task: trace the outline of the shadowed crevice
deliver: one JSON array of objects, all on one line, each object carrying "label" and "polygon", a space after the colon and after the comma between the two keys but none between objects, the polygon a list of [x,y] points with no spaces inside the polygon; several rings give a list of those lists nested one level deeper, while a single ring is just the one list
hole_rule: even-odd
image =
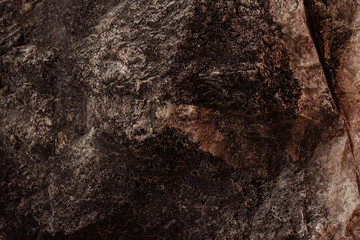
[{"label": "shadowed crevice", "polygon": [[[334,74],[335,73],[331,74],[331,70],[329,64],[326,64],[324,54],[321,50],[321,43],[319,35],[321,33],[317,30],[315,26],[320,24],[318,20],[314,15],[315,13],[311,12],[310,6],[311,2],[304,0],[303,5],[304,3],[304,8],[306,19],[306,24],[308,28],[311,38],[316,49],[317,54],[329,91],[335,105],[337,111],[341,118],[344,122],[344,128],[348,137],[351,154],[353,158],[354,169],[354,173],[357,179],[357,184],[359,195],[360,193],[360,180],[359,169],[356,164],[356,159],[354,151],[354,142],[351,135],[350,130],[350,125],[347,114],[341,106],[340,102],[336,93],[335,78]],[[322,1],[326,6],[327,2]],[[332,72],[335,72],[334,68]]]}]

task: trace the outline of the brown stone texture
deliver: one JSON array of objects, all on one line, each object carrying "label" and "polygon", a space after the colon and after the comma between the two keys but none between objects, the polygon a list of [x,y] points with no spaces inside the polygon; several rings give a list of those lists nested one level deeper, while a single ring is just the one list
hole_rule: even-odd
[{"label": "brown stone texture", "polygon": [[195,0],[77,0],[48,1],[44,0],[0,0],[0,239],[12,240],[23,239],[233,239],[360,239],[360,26],[360,4],[355,0],[225,0],[217,1]]}]

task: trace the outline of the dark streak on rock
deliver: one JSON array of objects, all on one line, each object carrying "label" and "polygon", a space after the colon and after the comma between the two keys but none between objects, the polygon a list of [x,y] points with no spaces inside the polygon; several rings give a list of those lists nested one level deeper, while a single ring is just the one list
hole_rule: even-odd
[{"label": "dark streak on rock", "polygon": [[[350,130],[350,126],[347,114],[348,113],[344,110],[339,102],[338,95],[336,87],[336,70],[338,66],[338,59],[334,57],[330,60],[326,61],[324,57],[324,44],[325,40],[320,38],[324,38],[324,36],[321,36],[320,26],[321,22],[320,18],[314,9],[313,2],[309,0],[304,0],[304,4],[306,16],[306,22],[311,36],[314,44],[316,48],[318,57],[328,86],[337,111],[338,111],[344,123],[344,127],[348,138],[352,156],[353,158],[354,173],[357,179],[357,183],[359,195],[360,197],[360,180],[359,176],[360,170],[356,163],[356,159],[354,151],[354,142],[351,135]],[[331,48],[330,53],[336,55],[338,44],[344,46],[352,34],[351,30],[342,34],[346,36],[335,35],[334,39],[328,39],[332,47]],[[322,2],[327,6],[326,0]]]}]

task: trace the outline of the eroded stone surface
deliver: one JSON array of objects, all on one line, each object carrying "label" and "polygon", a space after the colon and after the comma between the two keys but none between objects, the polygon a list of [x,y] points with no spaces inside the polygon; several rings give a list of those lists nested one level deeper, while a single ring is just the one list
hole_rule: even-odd
[{"label": "eroded stone surface", "polygon": [[0,238],[8,239],[357,239],[359,235],[358,139],[357,44],[358,9],[356,2],[280,0],[232,1],[162,1],[158,0],[90,1],[15,1],[5,0],[0,2],[1,15],[0,82],[0,157],[1,163]]}]

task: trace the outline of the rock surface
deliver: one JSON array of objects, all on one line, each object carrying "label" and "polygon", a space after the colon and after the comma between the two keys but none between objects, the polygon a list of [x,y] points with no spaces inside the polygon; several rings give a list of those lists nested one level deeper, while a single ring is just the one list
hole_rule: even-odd
[{"label": "rock surface", "polygon": [[74,1],[16,0],[1,0],[0,5],[0,170],[0,239],[317,239],[360,239],[360,124],[359,42],[360,8],[356,0],[225,0],[221,1],[109,0]]}]

